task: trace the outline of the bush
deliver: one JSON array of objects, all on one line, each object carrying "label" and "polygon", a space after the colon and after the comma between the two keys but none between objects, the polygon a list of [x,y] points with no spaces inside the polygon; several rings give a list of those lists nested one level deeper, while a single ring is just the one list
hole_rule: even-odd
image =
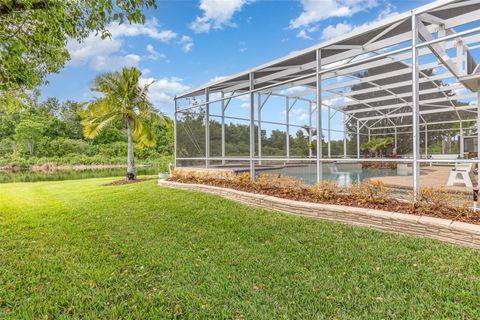
[{"label": "bush", "polygon": [[61,157],[72,154],[85,154],[91,146],[85,141],[76,139],[64,138],[56,138],[50,142],[48,150],[49,153],[48,156],[54,156]]},{"label": "bush", "polygon": [[332,181],[322,181],[312,186],[309,190],[312,196],[317,199],[320,200],[331,200],[335,198],[342,190],[337,186],[336,182]]},{"label": "bush", "polygon": [[470,222],[480,223],[480,216],[470,209],[470,202],[463,196],[459,194],[448,193],[443,189],[421,188],[417,198],[418,202],[414,204],[406,201],[397,199],[391,189],[385,186],[381,181],[369,180],[343,188],[339,188],[334,181],[323,181],[312,186],[303,185],[299,180],[289,176],[266,174],[261,174],[256,177],[255,181],[251,181],[249,173],[236,174],[226,171],[216,171],[182,168],[176,168],[169,180],[190,183],[200,183],[225,187],[247,191],[252,191],[297,200],[301,200],[313,202],[341,204],[345,205],[379,209],[420,215],[424,214]]},{"label": "bush", "polygon": [[381,181],[372,180],[367,180],[362,183],[357,183],[347,187],[345,191],[360,205],[373,204],[373,205],[386,204],[393,201],[393,199],[391,190],[384,185]]},{"label": "bush", "polygon": [[438,189],[432,188],[422,187],[417,194],[417,201],[414,205],[414,210],[424,214],[440,213],[444,214],[450,212],[454,207],[459,216],[469,214],[471,210],[469,209],[470,203],[465,197],[465,196],[458,193],[447,192],[444,187]]}]

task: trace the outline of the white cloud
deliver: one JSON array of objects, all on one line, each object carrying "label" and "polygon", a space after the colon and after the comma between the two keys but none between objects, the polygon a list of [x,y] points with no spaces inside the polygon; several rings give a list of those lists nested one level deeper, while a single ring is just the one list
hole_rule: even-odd
[{"label": "white cloud", "polygon": [[141,56],[134,54],[130,54],[122,55],[116,54],[122,47],[122,41],[117,39],[107,39],[103,40],[90,34],[81,44],[75,41],[71,41],[66,45],[72,59],[66,65],[73,66],[79,66],[86,65],[98,71],[110,71],[124,66],[128,67],[137,66],[141,60]]},{"label": "white cloud", "polygon": [[377,6],[378,4],[377,0],[301,0],[303,11],[296,19],[290,21],[290,28],[294,29],[306,27],[313,24],[331,17],[348,17],[358,12],[370,9]]},{"label": "white cloud", "polygon": [[177,37],[179,35],[175,32],[167,29],[161,30],[156,19],[152,19],[144,24],[120,24],[112,26],[109,29],[111,33],[113,38],[120,37],[132,37],[141,35],[164,42],[167,42]]},{"label": "white cloud", "polygon": [[353,26],[347,23],[339,23],[335,26],[331,25],[327,26],[326,28],[322,30],[322,39],[328,40],[339,36],[349,32],[353,29]]},{"label": "white cloud", "polygon": [[90,63],[90,66],[96,70],[102,71],[106,71],[115,70],[119,68],[128,67],[137,67],[141,59],[141,57],[135,54],[128,54],[124,56],[98,56],[93,58]]},{"label": "white cloud", "polygon": [[149,53],[147,57],[151,60],[157,60],[166,58],[165,54],[161,53],[160,53],[157,51],[155,49],[152,44],[148,44],[146,48],[146,51]]},{"label": "white cloud", "polygon": [[182,45],[182,49],[184,52],[188,52],[192,49],[193,45],[194,45],[193,40],[190,36],[184,35],[183,35],[178,43]]},{"label": "white cloud", "polygon": [[311,40],[312,38],[308,35],[306,30],[305,29],[301,29],[303,30],[300,30],[296,36],[296,37],[301,38],[307,40]]},{"label": "white cloud", "polygon": [[200,0],[200,9],[204,12],[201,17],[197,16],[195,21],[191,23],[190,27],[197,33],[208,32],[212,29],[220,29],[226,26],[236,26],[231,20],[236,11],[240,11],[244,5],[253,2],[250,0]]},{"label": "white cloud", "polygon": [[148,84],[153,82],[149,89],[149,96],[152,102],[158,107],[166,106],[171,107],[173,104],[173,97],[177,94],[185,91],[191,88],[183,83],[183,79],[175,77],[156,79],[152,77],[142,77],[140,81],[143,84]]},{"label": "white cloud", "polygon": [[[142,36],[165,43],[178,39],[177,43],[181,45],[183,51],[189,51],[193,46],[193,39],[185,35],[179,36],[176,32],[165,29],[161,29],[156,20],[152,19],[144,24],[127,24],[111,25],[109,28],[112,37],[103,40],[99,37],[92,33],[85,40],[79,43],[71,39],[67,45],[71,58],[67,65],[74,66],[79,66],[86,65],[96,70],[105,71],[112,71],[124,66],[137,66],[142,59],[139,55],[130,53],[130,54],[120,53],[122,50],[124,38]],[[157,52],[152,44],[148,44],[146,48],[148,54],[147,58],[152,60],[165,59],[166,57],[163,53]]]},{"label": "white cloud", "polygon": [[114,53],[120,50],[122,43],[120,40],[112,39],[108,39],[102,40],[98,37],[93,36],[95,35],[90,35],[81,43],[74,41],[68,41],[67,48],[70,54],[70,60],[67,65],[78,66],[87,63],[94,57],[101,56],[106,56]]}]

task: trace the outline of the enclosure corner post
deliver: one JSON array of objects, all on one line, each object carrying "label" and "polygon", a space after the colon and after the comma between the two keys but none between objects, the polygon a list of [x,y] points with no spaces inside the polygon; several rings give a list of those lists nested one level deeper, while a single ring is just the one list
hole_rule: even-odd
[{"label": "enclosure corner post", "polygon": [[285,117],[286,123],[286,152],[287,162],[289,161],[290,155],[290,127],[289,120],[290,122],[289,116],[289,112],[290,106],[289,97],[287,96],[285,96],[285,105],[286,119]]},{"label": "enclosure corner post", "polygon": [[327,123],[327,140],[328,138],[327,147],[327,155],[330,160],[331,156],[331,109],[332,108],[328,107],[328,111],[327,118],[328,116]]},{"label": "enclosure corner post", "polygon": [[177,165],[177,97],[174,97],[174,117],[173,121],[174,127],[174,166],[176,169]]},{"label": "enclosure corner post", "polygon": [[312,142],[312,103],[313,102],[309,101],[309,109],[308,126],[309,126],[308,133],[308,142],[309,146],[308,150],[309,154],[309,158],[312,158],[313,154],[312,153],[312,146],[311,148]]},{"label": "enclosure corner post", "polygon": [[347,120],[347,116],[344,112],[343,121],[343,158],[347,159],[347,131],[346,124]]},{"label": "enclosure corner post", "polygon": [[225,165],[225,104],[224,93],[222,90],[221,95],[221,141],[221,151],[222,161],[222,165]]},{"label": "enclosure corner post", "polygon": [[358,119],[356,122],[357,135],[356,133],[356,143],[357,155],[357,159],[361,158],[360,157],[360,123]]},{"label": "enclosure corner post", "polygon": [[258,143],[257,141],[258,147],[258,152],[257,150],[258,156],[258,164],[261,165],[262,163],[262,139],[261,122],[261,118],[262,102],[261,95],[259,91],[258,96],[258,100],[257,119],[258,117],[257,137]]},{"label": "enclosure corner post", "polygon": [[418,50],[417,46],[418,38],[418,18],[412,10],[411,14],[412,28],[411,42],[412,40],[412,107],[413,147],[413,191],[414,201],[417,201],[417,194],[419,190],[420,182],[420,175],[419,154],[419,83]]},{"label": "enclosure corner post", "polygon": [[210,118],[209,101],[209,87],[205,88],[205,167],[207,168],[209,167],[210,149],[210,128],[209,123]]},{"label": "enclosure corner post", "polygon": [[316,121],[317,133],[317,150],[316,159],[317,183],[322,180],[322,167],[321,163],[322,155],[322,98],[321,75],[321,50],[317,48],[316,53],[316,87],[317,93],[316,91],[317,117]]},{"label": "enclosure corner post", "polygon": [[254,91],[253,93],[254,87],[254,75],[252,72],[249,74],[250,90],[250,120],[250,146],[249,150],[250,170],[250,177],[252,181],[255,180],[254,153],[255,155],[254,133]]}]

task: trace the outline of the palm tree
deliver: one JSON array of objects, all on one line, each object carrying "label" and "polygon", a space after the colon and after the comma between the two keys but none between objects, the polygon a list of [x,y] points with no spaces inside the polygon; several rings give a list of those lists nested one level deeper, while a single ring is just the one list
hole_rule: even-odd
[{"label": "palm tree", "polygon": [[163,117],[153,106],[148,97],[148,89],[154,82],[144,85],[140,84],[141,71],[134,67],[132,68],[123,68],[121,72],[113,72],[100,75],[96,78],[92,91],[102,93],[102,97],[93,99],[81,114],[85,137],[91,139],[99,135],[102,130],[111,125],[122,123],[127,131],[128,142],[127,163],[127,172],[126,179],[131,180],[136,179],[134,159],[134,140],[138,143],[140,147],[153,147],[156,143],[156,137],[153,129],[152,124],[163,121]]}]

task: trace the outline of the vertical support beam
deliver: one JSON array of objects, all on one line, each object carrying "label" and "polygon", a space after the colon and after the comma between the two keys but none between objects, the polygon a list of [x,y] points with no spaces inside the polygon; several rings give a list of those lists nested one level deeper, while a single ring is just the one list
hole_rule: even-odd
[{"label": "vertical support beam", "polygon": [[[480,182],[478,178],[479,176],[480,178],[480,89],[477,93],[477,169],[478,173],[477,180],[477,188],[480,184]],[[480,79],[478,82],[479,88],[480,86]]]},{"label": "vertical support beam", "polygon": [[175,169],[177,166],[177,99],[175,96],[174,101],[174,163]]},{"label": "vertical support beam", "polygon": [[254,92],[252,91],[254,88],[254,75],[252,72],[249,74],[250,86],[250,150],[249,154],[250,162],[250,175],[252,182],[255,178],[254,155],[255,151],[254,138]]},{"label": "vertical support beam", "polygon": [[258,162],[260,166],[262,163],[261,157],[262,159],[262,139],[261,120],[261,114],[262,104],[261,95],[262,94],[258,93],[258,107],[257,111],[258,125],[257,130],[258,130],[257,134],[258,146],[258,155],[259,160]]},{"label": "vertical support beam", "polygon": [[344,114],[343,125],[343,157],[346,158],[347,158],[347,137],[346,126],[347,116],[348,115]]},{"label": "vertical support beam", "polygon": [[317,133],[317,151],[316,158],[317,183],[321,181],[323,177],[321,176],[323,175],[321,162],[322,156],[322,99],[321,76],[320,72],[321,70],[321,50],[317,48],[316,53],[316,88],[317,90],[316,95],[317,117],[316,121]]},{"label": "vertical support beam", "polygon": [[328,107],[328,115],[327,128],[328,130],[327,134],[328,138],[327,148],[327,152],[328,158],[331,158],[331,109],[332,108]]},{"label": "vertical support beam", "polygon": [[221,104],[221,149],[222,161],[222,165],[225,165],[225,107],[224,92],[221,92],[221,99],[222,97]]},{"label": "vertical support beam", "polygon": [[369,127],[368,129],[368,142],[370,142],[371,138],[371,131]]},{"label": "vertical support beam", "polygon": [[424,134],[425,144],[424,142],[425,146],[425,159],[428,159],[428,126],[429,125],[425,124],[424,129],[425,130]]},{"label": "vertical support beam", "polygon": [[309,110],[308,127],[308,135],[309,153],[309,158],[312,158],[313,154],[312,153],[312,146],[311,148],[312,140],[312,103],[313,102],[309,101]]},{"label": "vertical support beam", "polygon": [[289,160],[290,156],[290,133],[289,114],[290,105],[289,102],[289,97],[287,96],[286,95],[285,100],[286,124],[286,153],[287,161]]},{"label": "vertical support beam", "polygon": [[207,168],[209,167],[210,149],[210,133],[209,122],[210,118],[209,101],[209,87],[205,88],[205,140],[205,167]]},{"label": "vertical support beam", "polygon": [[356,124],[356,143],[357,155],[357,159],[361,158],[360,157],[360,123],[357,119]]},{"label": "vertical support beam", "polygon": [[397,151],[398,146],[397,141],[397,128],[395,125],[394,130],[394,143],[395,151],[398,155],[398,149]]},{"label": "vertical support beam", "polygon": [[460,141],[459,146],[460,158],[463,159],[464,157],[464,137],[463,124],[460,120]]},{"label": "vertical support beam", "polygon": [[418,50],[417,46],[418,38],[418,18],[411,10],[412,32],[412,80],[412,108],[413,144],[413,185],[414,201],[417,201],[417,195],[420,185],[420,166],[418,161],[419,159],[419,98],[419,73]]}]

